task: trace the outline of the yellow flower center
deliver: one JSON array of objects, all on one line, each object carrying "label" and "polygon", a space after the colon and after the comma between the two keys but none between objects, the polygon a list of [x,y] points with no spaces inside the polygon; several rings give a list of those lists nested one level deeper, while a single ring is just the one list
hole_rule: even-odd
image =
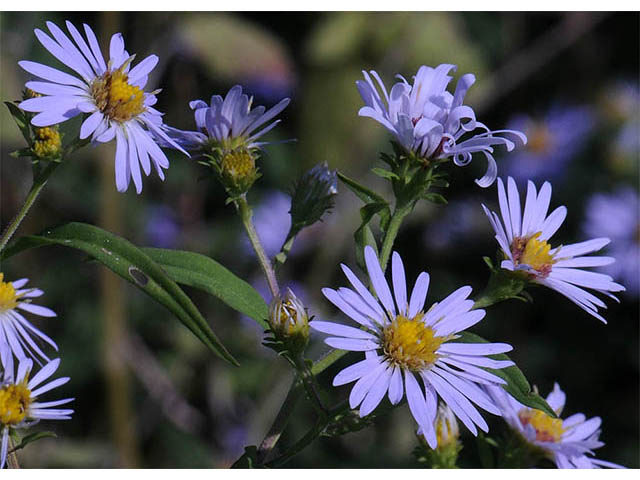
[{"label": "yellow flower center", "polygon": [[94,80],[91,86],[91,93],[99,110],[111,120],[119,122],[125,122],[135,117],[145,111],[144,100],[144,92],[136,86],[129,84],[127,74],[122,71],[123,67],[113,72],[107,72],[100,77]]},{"label": "yellow flower center", "polygon": [[3,282],[4,274],[0,272],[0,313],[10,310],[14,309],[18,305],[18,301],[21,295],[17,295],[14,287],[11,282]]},{"label": "yellow flower center", "polygon": [[225,153],[222,158],[221,165],[223,172],[235,180],[242,180],[251,176],[255,171],[255,161],[252,155],[247,150],[236,150]]},{"label": "yellow flower center", "polygon": [[551,133],[545,124],[537,124],[532,129],[527,137],[528,139],[527,145],[529,150],[537,154],[543,154],[549,152],[551,145]]},{"label": "yellow flower center", "polygon": [[442,343],[447,340],[447,337],[436,337],[433,329],[425,325],[422,319],[424,313],[421,313],[410,319],[402,315],[397,316],[394,321],[385,327],[382,336],[384,353],[389,361],[402,368],[414,371],[420,371],[430,366],[437,360],[438,356],[436,352]]},{"label": "yellow flower center", "polygon": [[563,423],[561,419],[553,418],[549,416],[542,411],[541,410],[524,408],[520,411],[518,416],[523,426],[530,425],[536,430],[536,440],[542,442],[559,442],[564,432]]},{"label": "yellow flower center", "polygon": [[14,425],[19,423],[26,417],[29,406],[31,402],[31,393],[27,386],[27,381],[25,376],[25,380],[19,384],[12,384],[4,386],[0,388],[0,423],[6,425]]},{"label": "yellow flower center", "polygon": [[60,152],[61,146],[61,137],[57,127],[45,127],[43,128],[35,128],[35,135],[36,139],[33,144],[33,150],[38,158],[45,158],[57,156]]},{"label": "yellow flower center", "polygon": [[546,276],[550,273],[552,266],[555,261],[550,251],[552,246],[547,242],[538,240],[542,232],[539,232],[529,238],[519,237],[515,238],[512,245],[512,253],[515,265],[524,264],[528,265],[537,271],[542,276]]}]

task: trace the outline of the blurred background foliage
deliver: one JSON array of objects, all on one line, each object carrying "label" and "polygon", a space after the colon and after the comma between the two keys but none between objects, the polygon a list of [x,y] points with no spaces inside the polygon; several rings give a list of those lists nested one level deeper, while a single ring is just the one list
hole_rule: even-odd
[{"label": "blurred background foliage", "polygon": [[[566,204],[570,215],[557,237],[562,244],[582,240],[587,203],[593,194],[638,187],[639,59],[638,14],[524,13],[65,13],[3,13],[1,19],[1,94],[4,101],[18,99],[27,76],[15,63],[22,59],[53,63],[32,32],[47,20],[90,24],[99,34],[104,49],[112,32],[123,32],[129,52],[161,56],[148,87],[163,89],[158,105],[168,124],[187,130],[195,127],[187,101],[224,93],[237,82],[255,96],[255,103],[270,106],[286,95],[293,98],[271,140],[297,139],[268,147],[259,165],[264,175],[250,193],[260,234],[274,252],[289,228],[287,190],[300,173],[321,161],[391,196],[385,184],[369,172],[381,150],[389,150],[388,135],[376,122],[356,116],[361,103],[354,83],[365,69],[376,69],[390,86],[395,72],[410,78],[421,64],[457,63],[459,73],[474,72],[478,80],[466,99],[482,121],[494,129],[519,124],[530,137],[525,170],[510,170],[518,155],[499,157],[500,174],[513,173],[522,189],[527,177],[554,182],[552,205]],[[213,356],[163,308],[77,252],[53,246],[24,253],[1,265],[8,279],[27,277],[46,292],[41,302],[57,311],[59,318],[34,321],[59,343],[63,362],[59,373],[73,377],[60,393],[75,397],[73,421],[36,427],[55,430],[61,438],[44,440],[19,455],[26,467],[229,467],[246,446],[260,444],[292,380],[288,364],[260,345],[262,332],[250,321],[198,291],[187,290],[241,365],[234,369]],[[604,326],[553,291],[535,288],[533,304],[510,302],[492,307],[476,333],[514,345],[513,358],[545,395],[557,380],[567,393],[566,415],[577,412],[603,417],[600,458],[639,468],[639,409],[638,292],[637,283],[604,313],[610,324]],[[174,154],[165,183],[153,176],[145,181],[143,195],[115,193],[111,147],[85,148],[59,169],[18,234],[29,234],[73,220],[98,224],[140,245],[185,249],[208,254],[267,293],[233,207],[224,205],[224,192],[195,161]],[[464,283],[482,290],[489,275],[481,256],[495,256],[496,243],[479,203],[496,206],[496,186],[482,191],[472,181],[484,172],[485,162],[478,157],[468,168],[448,167],[452,185],[446,193],[449,207],[420,204],[401,231],[395,247],[405,259],[409,278],[427,269],[433,279],[428,301],[433,302]],[[338,263],[355,264],[352,235],[358,223],[360,203],[342,187],[333,214],[298,238],[290,259],[280,273],[281,284],[292,286],[317,318],[330,319],[338,313],[321,296],[320,287],[345,283]],[[415,426],[406,407],[376,419],[373,427],[341,437],[319,440],[288,464],[292,467],[414,467]],[[29,163],[7,155],[24,145],[5,108],[2,112],[1,224],[8,224],[32,183]],[[309,405],[300,403],[281,442],[289,445],[306,432],[314,418]],[[461,466],[479,465],[473,437],[465,432]],[[320,378],[324,386],[349,359],[342,360]],[[316,336],[309,349],[312,357],[328,350]],[[334,401],[347,395],[348,387],[329,390]],[[500,432],[501,421],[492,419],[492,435]],[[631,252],[639,255],[637,226]]]}]

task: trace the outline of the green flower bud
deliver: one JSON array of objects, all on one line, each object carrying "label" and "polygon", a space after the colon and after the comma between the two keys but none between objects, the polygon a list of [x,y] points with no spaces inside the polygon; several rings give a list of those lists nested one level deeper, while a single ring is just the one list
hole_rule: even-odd
[{"label": "green flower bud", "polygon": [[334,203],[334,198],[337,193],[337,178],[336,171],[330,171],[326,162],[317,165],[303,175],[294,185],[292,193],[291,211],[290,212],[292,220],[292,232],[295,234],[303,228],[311,225],[320,220],[324,213],[331,209]]},{"label": "green flower bud", "polygon": [[309,335],[309,317],[303,304],[288,287],[283,298],[279,296],[274,298],[269,309],[269,323],[276,340],[281,341],[287,349],[294,355],[302,352],[308,343]]}]

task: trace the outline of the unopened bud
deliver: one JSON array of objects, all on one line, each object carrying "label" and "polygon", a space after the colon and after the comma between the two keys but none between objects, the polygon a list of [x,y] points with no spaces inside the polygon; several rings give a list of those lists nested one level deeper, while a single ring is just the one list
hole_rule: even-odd
[{"label": "unopened bud", "polygon": [[62,144],[61,140],[61,136],[56,125],[50,127],[38,128],[34,128],[34,133],[35,139],[32,146],[32,150],[36,157],[42,159],[52,159],[57,158],[60,156]]},{"label": "unopened bud", "polygon": [[325,162],[317,165],[307,172],[295,183],[292,194],[291,212],[293,230],[299,230],[320,220],[324,213],[333,207],[334,197],[337,193],[337,178],[336,171],[329,170],[327,163]]},{"label": "unopened bud", "polygon": [[282,341],[288,349],[295,353],[299,353],[303,351],[309,339],[309,317],[303,304],[288,287],[283,298],[279,296],[275,297],[271,303],[269,311],[269,323],[272,331],[277,340]]},{"label": "unopened bud", "polygon": [[445,448],[451,444],[457,442],[459,437],[459,427],[455,416],[451,409],[446,404],[440,403],[437,413],[435,423],[436,436],[439,449]]}]

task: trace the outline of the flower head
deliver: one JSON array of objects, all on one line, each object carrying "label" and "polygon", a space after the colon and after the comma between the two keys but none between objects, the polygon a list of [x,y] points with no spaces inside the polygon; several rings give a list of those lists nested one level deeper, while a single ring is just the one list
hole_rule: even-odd
[{"label": "flower head", "polygon": [[196,150],[210,146],[217,147],[225,151],[250,150],[257,149],[270,142],[258,142],[257,140],[277,125],[281,120],[276,120],[264,126],[282,112],[290,102],[289,98],[282,99],[278,104],[266,111],[264,106],[251,107],[253,99],[242,93],[242,88],[239,84],[231,88],[224,99],[218,95],[211,96],[210,106],[204,100],[195,100],[190,102],[190,108],[194,110],[194,114],[197,131],[182,131],[175,129],[171,129],[172,135],[180,145],[189,150]]},{"label": "flower head", "polygon": [[584,288],[589,288],[618,300],[611,293],[625,290],[623,286],[614,282],[611,276],[581,269],[585,267],[597,267],[611,264],[616,260],[612,257],[584,256],[601,249],[611,241],[607,238],[598,238],[583,242],[553,248],[548,241],[559,228],[566,217],[567,211],[566,207],[560,206],[547,216],[551,195],[551,185],[546,181],[538,193],[533,182],[529,181],[524,210],[522,214],[519,194],[514,179],[509,177],[507,195],[502,180],[498,178],[498,193],[502,222],[495,212],[491,212],[483,205],[484,210],[490,221],[505,259],[501,264],[502,269],[524,273],[530,281],[546,286],[561,293],[590,314],[606,323],[605,319],[597,313],[597,307],[606,308],[604,302]]},{"label": "flower head", "polygon": [[589,199],[586,205],[586,216],[583,226],[584,233],[589,236],[605,236],[613,240],[608,251],[617,261],[604,267],[603,271],[616,278],[620,278],[628,288],[628,294],[635,296],[640,296],[640,215],[640,197],[636,191],[629,187],[621,187],[611,194],[601,193],[596,193]]},{"label": "flower head", "polygon": [[13,359],[9,348],[4,348],[0,345],[2,353],[3,380],[0,386],[0,431],[1,435],[0,468],[4,467],[8,451],[9,437],[10,430],[28,427],[42,420],[60,420],[69,419],[74,410],[53,408],[71,402],[73,398],[47,402],[39,402],[39,396],[69,381],[68,377],[58,378],[47,383],[43,383],[56,372],[61,361],[57,358],[44,365],[35,375],[30,378],[34,362],[30,359],[21,359],[16,373],[14,369]]},{"label": "flower head", "polygon": [[[587,420],[585,416],[580,413],[572,415],[564,419],[554,418],[539,410],[526,407],[515,399],[503,389],[485,385],[484,388],[501,411],[503,417],[510,427],[521,435],[531,445],[541,449],[560,468],[599,468],[603,467],[624,468],[613,463],[595,459],[586,454],[593,455],[592,450],[599,448],[604,445],[599,439],[601,420],[598,416]],[[555,382],[553,391],[547,396],[546,401],[559,416],[565,405],[566,395]]]},{"label": "flower head", "polygon": [[0,348],[9,348],[18,359],[23,359],[30,357],[39,362],[38,358],[49,361],[48,357],[40,348],[35,340],[41,340],[49,344],[57,351],[58,347],[53,340],[33,325],[22,315],[21,311],[44,317],[56,317],[55,312],[45,307],[33,304],[31,299],[42,296],[44,292],[36,288],[23,288],[28,283],[28,279],[24,278],[11,282],[4,282],[4,274],[0,272]]},{"label": "flower head", "polygon": [[[459,166],[467,165],[472,159],[473,154],[480,152],[487,158],[488,168],[485,176],[475,182],[482,187],[487,187],[492,184],[497,175],[497,165],[492,155],[494,145],[504,145],[509,152],[515,148],[515,143],[506,137],[510,136],[526,143],[526,136],[521,132],[514,130],[492,130],[476,120],[474,109],[462,103],[467,91],[475,81],[475,76],[469,73],[460,77],[453,95],[447,91],[447,87],[452,78],[448,73],[456,69],[455,65],[443,64],[436,67],[421,66],[414,78],[413,85],[399,75],[401,81],[396,83],[389,92],[376,71],[363,72],[365,79],[355,82],[365,105],[359,110],[359,115],[373,118],[393,133],[399,143],[407,150],[425,159],[442,159],[452,157],[455,164]],[[473,134],[478,128],[482,133]],[[467,139],[461,138],[468,134]]]},{"label": "flower head", "polygon": [[53,38],[38,28],[34,32],[40,42],[53,56],[79,76],[74,76],[45,65],[29,61],[22,61],[18,64],[27,72],[45,81],[31,81],[26,84],[27,88],[41,95],[24,101],[18,106],[25,111],[37,113],[31,121],[35,127],[46,127],[61,123],[82,113],[90,114],[82,124],[79,135],[80,140],[90,137],[93,142],[104,143],[116,139],[115,177],[118,191],[126,191],[132,178],[138,193],[142,191],[142,171],[149,176],[152,163],[160,177],[164,179],[163,169],[169,166],[168,159],[159,147],[160,143],[186,152],[166,135],[161,113],[153,108],[158,91],[144,92],[149,74],[158,63],[158,56],[150,55],[131,69],[135,55],[131,55],[125,50],[124,41],[120,32],[111,37],[109,61],[105,63],[95,34],[88,25],[84,25],[85,39],[72,23],[67,20],[66,25],[73,41],[57,26],[51,22],[46,23]]},{"label": "flower head", "polygon": [[438,396],[473,434],[477,434],[476,425],[486,432],[489,428],[472,402],[491,413],[499,414],[499,410],[478,384],[500,385],[506,382],[480,367],[500,369],[514,364],[509,361],[490,360],[487,355],[506,352],[512,349],[510,345],[498,343],[457,343],[458,333],[480,321],[485,315],[484,310],[471,310],[474,302],[468,298],[472,287],[462,287],[428,309],[424,308],[430,277],[425,271],[419,275],[410,297],[408,297],[403,262],[395,251],[392,258],[392,277],[395,302],[373,249],[367,245],[365,249],[365,260],[371,283],[377,295],[377,300],[347,266],[341,265],[353,288],[323,289],[324,295],[345,314],[361,325],[361,329],[329,322],[314,320],[309,324],[313,329],[332,335],[324,342],[335,348],[352,351],[365,352],[365,359],[346,368],[334,378],[333,385],[337,386],[356,381],[349,398],[351,408],[358,407],[361,418],[372,412],[387,394],[391,404],[398,404],[406,393],[410,410],[431,448],[437,448],[435,423]]}]

